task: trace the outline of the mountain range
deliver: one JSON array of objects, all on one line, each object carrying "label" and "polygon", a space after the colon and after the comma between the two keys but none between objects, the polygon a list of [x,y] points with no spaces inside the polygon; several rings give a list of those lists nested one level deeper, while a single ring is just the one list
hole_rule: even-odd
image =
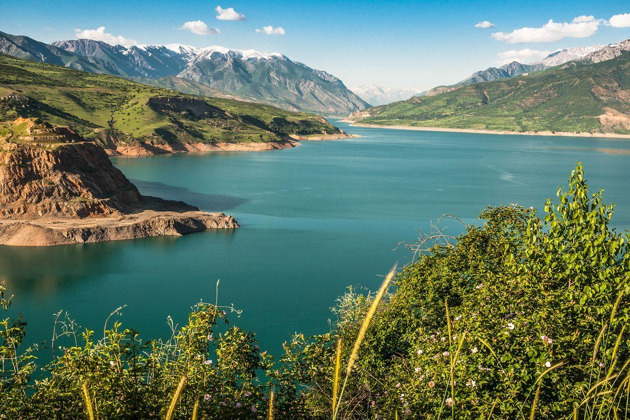
[{"label": "mountain range", "polygon": [[[463,129],[520,132],[554,132],[599,134],[603,133],[630,134],[630,52],[622,52],[618,46],[588,54],[586,59],[565,63],[550,69],[510,78],[486,82],[465,84],[446,92],[430,96],[414,97],[409,100],[372,108],[353,114],[352,119],[361,123],[389,126],[433,127]],[[609,56],[618,54],[617,58],[596,62],[602,54]]]},{"label": "mountain range", "polygon": [[176,44],[166,45],[131,46],[111,45],[101,41],[82,39],[56,42],[48,44],[23,36],[16,36],[0,32],[0,53],[30,60],[54,64],[89,72],[119,76],[154,85],[178,90],[190,94],[229,96],[269,104],[293,111],[306,111],[329,115],[344,115],[370,106],[346,87],[341,80],[326,72],[313,69],[278,53],[263,53],[252,50],[235,50],[217,46],[198,48]]},{"label": "mountain range", "polygon": [[539,62],[529,64],[525,64],[514,61],[499,67],[491,67],[474,73],[469,77],[453,85],[443,85],[429,90],[424,94],[431,96],[447,92],[464,85],[504,79],[544,70],[573,61],[579,61],[587,63],[596,63],[608,60],[617,57],[623,53],[630,50],[630,40],[626,40],[615,44],[587,46],[563,49],[555,52],[549,55]]}]

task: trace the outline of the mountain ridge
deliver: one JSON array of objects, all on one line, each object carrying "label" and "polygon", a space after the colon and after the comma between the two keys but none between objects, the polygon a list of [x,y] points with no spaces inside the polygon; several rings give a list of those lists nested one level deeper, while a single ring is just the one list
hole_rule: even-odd
[{"label": "mountain ridge", "polygon": [[[178,44],[131,46],[112,45],[102,41],[84,39],[60,41],[46,44],[24,36],[16,36],[0,32],[0,52],[20,58],[54,64],[94,73],[115,75],[143,82],[151,78],[151,85],[160,85],[164,78],[179,77],[208,87],[222,94],[268,104],[293,111],[305,111],[328,115],[346,115],[351,112],[367,108],[368,104],[347,88],[341,80],[325,71],[313,69],[305,64],[293,61],[281,53],[264,53],[254,50],[237,50],[219,46],[199,48]],[[163,87],[176,89],[186,82],[174,83],[170,78]],[[186,86],[187,92],[192,90],[191,86]],[[198,94],[204,89],[196,89]]]}]

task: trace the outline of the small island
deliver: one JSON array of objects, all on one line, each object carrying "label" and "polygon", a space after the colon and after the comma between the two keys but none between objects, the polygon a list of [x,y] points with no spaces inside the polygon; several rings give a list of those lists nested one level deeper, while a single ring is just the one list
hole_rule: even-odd
[{"label": "small island", "polygon": [[185,203],[141,195],[136,187],[112,164],[103,148],[83,138],[68,127],[54,125],[38,119],[19,118],[14,121],[0,125],[0,244],[16,246],[45,246],[109,241],[162,236],[177,236],[209,229],[235,229],[240,226],[231,216],[220,213],[208,213]]}]

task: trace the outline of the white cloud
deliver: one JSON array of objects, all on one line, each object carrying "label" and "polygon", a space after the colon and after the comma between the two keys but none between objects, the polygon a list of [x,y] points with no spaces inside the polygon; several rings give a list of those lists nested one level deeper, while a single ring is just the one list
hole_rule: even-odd
[{"label": "white cloud", "polygon": [[515,30],[509,33],[497,32],[491,35],[494,39],[511,44],[534,42],[551,42],[560,40],[566,38],[585,38],[590,36],[597,32],[599,26],[603,20],[596,19],[592,16],[578,16],[570,23],[558,23],[551,20],[541,27],[537,28],[524,27]]},{"label": "white cloud", "polygon": [[610,26],[617,28],[623,28],[630,27],[630,13],[626,13],[624,14],[618,14],[611,17],[609,21]]},{"label": "white cloud", "polygon": [[256,32],[260,33],[262,32],[268,35],[285,35],[285,31],[282,27],[278,27],[274,28],[273,26],[266,26],[261,29],[256,29]]},{"label": "white cloud", "polygon": [[486,20],[479,22],[476,25],[475,23],[475,28],[479,28],[486,29],[495,27],[496,25]]},{"label": "white cloud", "polygon": [[220,6],[215,7],[217,14],[216,18],[220,20],[237,21],[241,21],[246,19],[245,15],[238,13],[232,8],[228,8],[224,9]]},{"label": "white cloud", "polygon": [[78,29],[74,29],[76,38],[79,39],[89,39],[93,40],[102,41],[112,45],[119,45],[128,46],[137,44],[137,41],[120,36],[115,36],[109,33],[105,32],[106,27],[104,26],[99,27],[99,28],[91,30],[88,29],[84,30]]},{"label": "white cloud", "polygon": [[195,34],[200,35],[216,35],[220,34],[220,30],[218,29],[208,27],[205,22],[199,20],[196,21],[190,21],[185,23],[180,29],[189,31]]},{"label": "white cloud", "polygon": [[510,63],[516,61],[522,63],[529,63],[539,61],[543,59],[552,53],[549,51],[542,51],[526,48],[519,50],[511,50],[499,53],[497,56],[501,65]]}]

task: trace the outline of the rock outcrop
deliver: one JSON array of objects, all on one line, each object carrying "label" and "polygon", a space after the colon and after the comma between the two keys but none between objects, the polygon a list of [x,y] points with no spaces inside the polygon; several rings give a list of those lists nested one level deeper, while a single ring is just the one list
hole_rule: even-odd
[{"label": "rock outcrop", "polygon": [[180,235],[210,229],[229,229],[238,228],[238,224],[232,217],[219,213],[206,213],[193,206],[180,202],[142,196],[137,189],[110,161],[104,150],[95,144],[84,141],[69,129],[27,119],[20,119],[13,124],[14,132],[0,142],[0,244],[37,246],[105,241],[167,235]]}]

